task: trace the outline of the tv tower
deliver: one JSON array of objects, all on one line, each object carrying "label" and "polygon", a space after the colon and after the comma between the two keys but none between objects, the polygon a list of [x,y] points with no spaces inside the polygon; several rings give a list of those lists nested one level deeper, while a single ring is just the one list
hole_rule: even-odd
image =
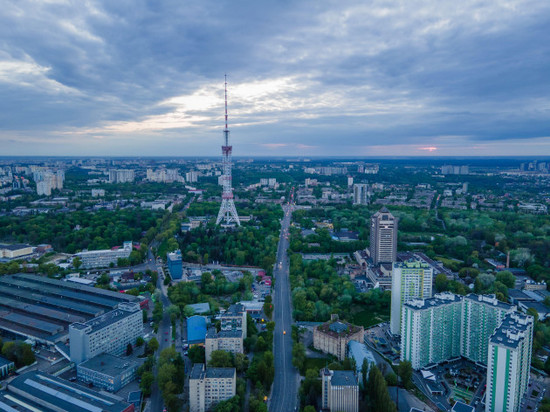
[{"label": "tv tower", "polygon": [[222,161],[223,167],[222,184],[222,201],[219,212],[217,217],[216,224],[220,224],[223,220],[224,222],[221,226],[231,226],[235,225],[240,226],[239,217],[236,210],[233,199],[231,159],[232,148],[229,144],[228,113],[227,115],[227,77],[225,74],[225,127],[223,131],[224,135],[225,143],[222,147]]}]

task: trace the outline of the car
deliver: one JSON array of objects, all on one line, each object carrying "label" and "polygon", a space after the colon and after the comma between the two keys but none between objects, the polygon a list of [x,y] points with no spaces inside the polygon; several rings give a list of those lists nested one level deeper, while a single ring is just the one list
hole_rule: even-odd
[{"label": "car", "polygon": [[283,335],[286,335],[286,330],[284,330],[283,333]]}]

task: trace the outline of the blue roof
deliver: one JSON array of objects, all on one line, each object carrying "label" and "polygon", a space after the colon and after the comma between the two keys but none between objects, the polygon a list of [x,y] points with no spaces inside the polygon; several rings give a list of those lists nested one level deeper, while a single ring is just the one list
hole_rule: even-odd
[{"label": "blue roof", "polygon": [[457,401],[453,407],[452,410],[454,412],[472,412],[476,410],[471,406],[465,404],[459,401]]},{"label": "blue roof", "polygon": [[187,318],[187,338],[188,344],[204,343],[207,330],[206,325],[206,317],[196,315],[191,317]]}]

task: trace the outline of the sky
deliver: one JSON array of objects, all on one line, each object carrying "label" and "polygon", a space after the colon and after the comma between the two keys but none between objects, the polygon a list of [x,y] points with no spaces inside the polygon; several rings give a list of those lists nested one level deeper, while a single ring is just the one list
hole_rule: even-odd
[{"label": "sky", "polygon": [[0,155],[183,156],[220,156],[224,124],[224,74],[228,82],[229,127],[234,156],[459,156],[550,155],[550,1],[532,0],[319,1],[129,0],[0,0]]}]

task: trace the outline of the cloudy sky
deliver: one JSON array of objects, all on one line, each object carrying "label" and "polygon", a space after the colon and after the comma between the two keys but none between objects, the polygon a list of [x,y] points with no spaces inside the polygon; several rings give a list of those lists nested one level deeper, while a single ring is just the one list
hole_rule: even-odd
[{"label": "cloudy sky", "polygon": [[85,0],[0,0],[0,155],[219,155],[222,140],[224,73],[228,74],[229,124],[235,156],[263,155],[340,156],[422,155],[550,155],[550,0],[523,0],[281,1]]}]

